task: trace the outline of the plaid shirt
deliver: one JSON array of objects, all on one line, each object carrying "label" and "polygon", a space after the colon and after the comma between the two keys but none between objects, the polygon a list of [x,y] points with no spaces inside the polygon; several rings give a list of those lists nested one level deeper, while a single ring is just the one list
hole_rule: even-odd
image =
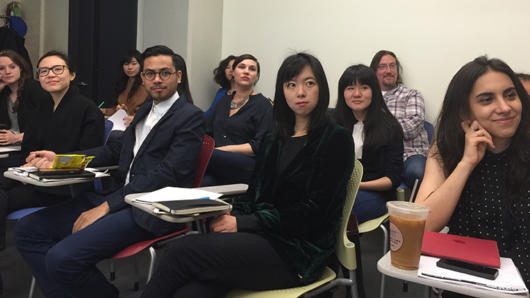
[{"label": "plaid shirt", "polygon": [[402,85],[400,85],[394,89],[389,91],[384,95],[384,99],[388,108],[402,126],[404,137],[404,150],[403,159],[405,160],[409,157],[415,155],[421,155],[426,156],[429,149],[429,144],[426,130],[424,128],[425,111],[424,100],[420,92],[414,89],[410,89]]}]

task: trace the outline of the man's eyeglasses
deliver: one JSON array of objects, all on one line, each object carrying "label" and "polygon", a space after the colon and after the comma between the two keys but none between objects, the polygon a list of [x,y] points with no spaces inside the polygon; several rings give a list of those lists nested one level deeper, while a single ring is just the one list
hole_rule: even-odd
[{"label": "man's eyeglasses", "polygon": [[62,75],[66,67],[66,65],[55,65],[51,67],[45,67],[37,68],[37,72],[36,72],[39,77],[44,77],[48,75],[51,69],[51,71],[56,75]]},{"label": "man's eyeglasses", "polygon": [[171,75],[176,74],[176,70],[175,72],[172,72],[168,70],[164,70],[157,72],[149,70],[148,70],[144,72],[143,73],[144,78],[150,81],[155,79],[157,74],[159,75],[160,79],[164,81],[169,79]]},{"label": "man's eyeglasses", "polygon": [[392,64],[379,64],[377,68],[379,70],[386,70],[388,66],[391,70],[395,70],[397,67],[398,66],[394,63],[390,63]]}]

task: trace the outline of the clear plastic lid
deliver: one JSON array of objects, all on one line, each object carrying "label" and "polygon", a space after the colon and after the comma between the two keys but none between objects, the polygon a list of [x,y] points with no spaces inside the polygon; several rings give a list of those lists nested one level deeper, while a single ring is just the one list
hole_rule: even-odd
[{"label": "clear plastic lid", "polygon": [[430,211],[430,208],[425,206],[412,203],[403,201],[388,201],[387,204],[388,211],[390,215],[403,216],[409,218],[413,218],[422,219],[426,218]]}]

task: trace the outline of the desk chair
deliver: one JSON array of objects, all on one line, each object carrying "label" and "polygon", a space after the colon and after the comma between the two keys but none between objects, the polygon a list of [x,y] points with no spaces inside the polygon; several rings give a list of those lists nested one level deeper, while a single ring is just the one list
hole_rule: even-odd
[{"label": "desk chair", "polygon": [[[26,208],[17,210],[12,212],[7,215],[7,220],[18,220],[23,217],[39,210],[44,208],[46,207],[34,207],[32,208]],[[33,296],[35,285],[35,279],[32,275],[32,279],[30,284],[30,288],[28,296],[30,298],[34,297]]]},{"label": "desk chair", "polygon": [[[110,268],[110,280],[115,280],[115,272],[114,259],[119,259],[131,256],[135,256],[140,252],[147,248],[149,249],[150,260],[147,279],[147,283],[151,278],[156,260],[156,248],[161,245],[161,240],[169,239],[181,235],[183,235],[189,231],[188,226],[186,228],[167,235],[149,240],[136,243],[125,248],[112,257]],[[214,149],[215,143],[213,138],[205,134],[204,138],[194,175],[193,187],[200,187],[200,186],[211,156]],[[137,279],[134,283],[133,287],[136,292],[139,288],[138,274]],[[137,269],[138,263],[135,259],[135,271],[138,272]]]},{"label": "desk chair", "polygon": [[350,241],[347,236],[347,225],[357,193],[362,176],[363,170],[362,164],[356,159],[353,172],[347,187],[347,193],[344,206],[342,212],[342,218],[340,227],[338,233],[336,247],[336,254],[339,261],[349,272],[349,278],[337,278],[337,274],[330,268],[326,267],[319,280],[306,286],[284,289],[261,291],[250,291],[237,289],[229,292],[224,298],[267,298],[271,297],[280,298],[293,298],[302,296],[309,297],[323,293],[332,288],[339,285],[350,286],[351,297],[358,298],[358,292],[355,271],[357,267],[355,248],[355,244]]},{"label": "desk chair", "polygon": [[[396,194],[397,200],[404,201],[406,200],[407,192],[408,188],[406,184],[402,183],[401,184],[396,190]],[[424,121],[424,129],[426,130],[429,144],[432,144],[433,139],[434,135],[434,128],[433,124],[427,121]],[[416,181],[418,181],[417,178]]]}]

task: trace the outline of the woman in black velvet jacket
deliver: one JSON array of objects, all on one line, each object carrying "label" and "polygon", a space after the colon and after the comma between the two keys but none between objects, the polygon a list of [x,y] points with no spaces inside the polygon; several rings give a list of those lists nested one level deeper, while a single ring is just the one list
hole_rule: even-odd
[{"label": "woman in black velvet jacket", "polygon": [[256,168],[245,199],[235,206],[235,212],[231,215],[227,214],[212,221],[211,228],[213,233],[189,236],[175,242],[149,283],[142,297],[221,297],[233,287],[255,290],[292,287],[311,283],[318,278],[328,258],[335,250],[336,237],[346,193],[346,186],[353,169],[354,160],[353,141],[348,131],[330,122],[326,115],[329,98],[329,91],[325,75],[320,62],[311,55],[300,53],[288,57],[281,66],[277,75],[274,111],[274,131],[263,143],[258,154]]}]

